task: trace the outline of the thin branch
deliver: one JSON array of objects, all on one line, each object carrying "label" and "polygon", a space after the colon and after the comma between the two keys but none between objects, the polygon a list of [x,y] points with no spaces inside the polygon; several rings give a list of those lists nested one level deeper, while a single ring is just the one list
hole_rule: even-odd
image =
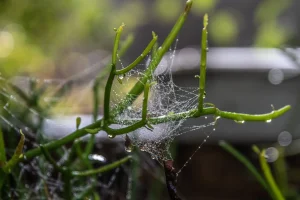
[{"label": "thin branch", "polygon": [[139,57],[126,67],[122,69],[118,70],[116,70],[115,75],[121,75],[126,73],[130,71],[131,70],[144,59],[151,50],[153,46],[154,46],[156,42],[158,37],[157,36],[153,31],[152,34],[153,38],[150,42]]},{"label": "thin branch", "polygon": [[228,143],[224,141],[220,141],[219,144],[220,146],[232,155],[244,165],[247,167],[247,168],[261,185],[264,189],[268,191],[271,196],[272,196],[272,192],[269,187],[267,183],[260,173],[257,170],[253,164],[242,154],[238,151],[232,146]]},{"label": "thin branch", "polygon": [[261,167],[261,168],[263,171],[265,178],[268,183],[270,188],[273,193],[276,200],[285,200],[285,199],[282,194],[278,187],[276,182],[275,181],[271,172],[271,170],[266,160],[265,155],[265,150],[262,150],[260,154],[259,155],[259,159]]},{"label": "thin branch", "polygon": [[105,87],[104,102],[104,123],[106,124],[110,114],[110,97],[112,86],[114,80],[115,74],[116,65],[117,53],[119,45],[121,34],[125,25],[123,24],[116,30],[116,34],[115,38],[113,51],[112,55],[112,59],[111,70]]},{"label": "thin branch", "polygon": [[89,176],[97,174],[106,172],[116,168],[127,162],[127,161],[131,159],[131,156],[127,156],[127,157],[121,159],[110,164],[104,166],[97,169],[94,169],[81,172],[79,171],[74,171],[72,172],[72,176]]},{"label": "thin branch", "polygon": [[120,113],[135,101],[139,95],[143,92],[145,83],[152,78],[152,73],[153,73],[157,67],[164,55],[168,50],[176,38],[179,32],[187,18],[188,12],[189,14],[192,4],[192,0],[188,0],[185,7],[184,11],[178,19],[167,37],[161,46],[157,50],[155,55],[152,59],[149,65],[142,78],[139,79],[139,80],[128,93],[125,98],[116,109],[112,110],[112,116],[115,116]]}]

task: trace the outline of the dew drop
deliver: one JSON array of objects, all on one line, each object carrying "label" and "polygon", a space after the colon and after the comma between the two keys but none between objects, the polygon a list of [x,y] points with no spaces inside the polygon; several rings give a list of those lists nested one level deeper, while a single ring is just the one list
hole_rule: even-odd
[{"label": "dew drop", "polygon": [[268,123],[271,123],[272,121],[272,119],[269,119],[264,122]]},{"label": "dew drop", "polygon": [[132,153],[132,147],[131,146],[129,147],[125,147],[125,151],[130,153],[131,151]]},{"label": "dew drop", "polygon": [[236,123],[240,124],[244,124],[246,122],[243,120],[235,120]]},{"label": "dew drop", "polygon": [[130,106],[127,107],[128,110],[132,110],[132,107]]},{"label": "dew drop", "polygon": [[124,75],[121,75],[118,77],[121,81],[124,77]]},{"label": "dew drop", "polygon": [[209,52],[209,48],[206,48],[206,52]]},{"label": "dew drop", "polygon": [[213,132],[214,131],[217,129],[213,128]]},{"label": "dew drop", "polygon": [[108,133],[108,138],[114,138],[116,136],[109,134]]},{"label": "dew drop", "polygon": [[207,119],[207,116],[205,116],[205,119]]},{"label": "dew drop", "polygon": [[204,139],[204,142],[206,142],[206,139]]}]

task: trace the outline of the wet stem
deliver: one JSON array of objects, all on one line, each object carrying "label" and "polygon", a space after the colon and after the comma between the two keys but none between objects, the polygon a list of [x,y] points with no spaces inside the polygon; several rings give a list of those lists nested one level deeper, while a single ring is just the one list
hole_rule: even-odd
[{"label": "wet stem", "polygon": [[[116,34],[110,68],[109,76],[105,87],[104,104],[104,117],[87,126],[77,130],[62,138],[61,139],[44,144],[44,148],[50,151],[64,145],[90,133],[88,130],[97,129],[97,131],[103,130],[112,137],[128,133],[143,127],[150,123],[152,125],[189,118],[196,118],[207,115],[214,115],[215,117],[219,117],[237,121],[268,121],[280,116],[292,108],[288,105],[269,113],[256,115],[223,111],[220,110],[212,104],[208,107],[204,107],[205,103],[203,103],[205,92],[206,52],[207,54],[207,31],[208,19],[206,14],[204,18],[204,27],[202,37],[202,57],[200,69],[200,85],[199,104],[198,109],[195,109],[180,113],[151,118],[138,120],[129,120],[128,123],[133,125],[120,129],[114,129],[110,128],[110,124],[119,122],[115,118],[118,114],[122,113],[124,109],[131,105],[137,98],[140,94],[144,92],[144,87],[151,78],[153,72],[157,67],[162,58],[176,38],[179,31],[183,25],[192,6],[192,1],[190,0],[186,2],[186,6],[183,12],[175,24],[168,36],[160,47],[155,52],[155,56],[151,61],[144,75],[140,78],[117,108],[110,110],[110,96],[112,87],[115,77],[127,71],[128,67],[121,70],[116,70],[116,61],[121,34],[125,25],[123,24],[116,30]],[[40,148],[36,148],[25,152],[25,158],[30,159],[41,154]],[[146,48],[143,53],[143,55],[148,54],[158,38],[153,32],[153,39]],[[134,61],[134,64],[130,64],[128,68],[132,69],[139,63]],[[20,161],[24,159],[20,157]]]},{"label": "wet stem", "polygon": [[[129,133],[143,127],[146,127],[151,129],[152,125],[190,118],[198,118],[207,115],[212,115],[218,118],[224,118],[237,121],[261,121],[263,122],[271,120],[282,115],[292,108],[288,105],[277,110],[273,110],[269,113],[257,115],[222,111],[212,104],[204,103],[206,74],[207,35],[208,18],[205,14],[204,21],[204,27],[202,33],[201,62],[200,66],[199,95],[198,108],[179,113],[157,117],[147,118],[148,93],[151,86],[152,75],[163,57],[170,47],[176,38],[185,21],[192,6],[193,0],[187,0],[185,8],[167,37],[159,48],[156,49],[157,35],[153,32],[153,38],[139,57],[129,65],[123,69],[117,70],[116,63],[121,35],[125,25],[123,24],[117,29],[113,48],[111,64],[105,68],[109,75],[105,86],[104,103],[104,115],[102,119],[96,120],[99,101],[98,96],[99,80],[105,76],[98,76],[94,85],[94,99],[95,103],[94,112],[94,123],[79,129],[60,139],[44,144],[43,147],[46,151],[51,151],[84,136],[88,134],[95,134],[101,130],[105,131],[111,137],[124,134]],[[116,77],[124,75],[140,63],[151,50],[153,54],[151,61],[143,76],[140,78],[116,109],[110,109],[110,97],[113,83]],[[142,118],[138,120],[128,120],[124,122],[132,125],[119,129],[112,129],[109,125],[119,123],[115,118],[120,114],[138,98],[144,92],[143,110]],[[19,162],[25,159],[31,159],[42,154],[41,147],[37,147],[24,153],[24,156],[18,159]],[[92,168],[90,171],[72,174],[76,176],[93,174]],[[125,162],[119,162],[112,167],[118,166]],[[91,151],[91,147],[88,147],[87,153]],[[130,46],[129,42],[124,48]],[[124,52],[121,47],[120,52]],[[120,79],[120,84],[123,82]],[[101,169],[96,172],[101,172]],[[91,144],[93,144],[93,139]]]}]

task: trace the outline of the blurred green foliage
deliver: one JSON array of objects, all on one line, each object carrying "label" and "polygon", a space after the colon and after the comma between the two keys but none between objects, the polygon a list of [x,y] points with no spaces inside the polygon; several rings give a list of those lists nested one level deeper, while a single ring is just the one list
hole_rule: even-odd
[{"label": "blurred green foliage", "polygon": [[[16,72],[34,72],[44,70],[45,65],[49,74],[54,70],[55,64],[53,64],[62,53],[72,48],[87,48],[94,45],[99,48],[108,46],[106,37],[112,37],[112,29],[124,21],[128,23],[129,29],[134,27],[138,24],[143,22],[143,4],[139,1],[131,1],[120,7],[108,0],[99,1],[95,0],[55,1],[47,0],[36,1],[32,2],[28,0],[21,1],[8,0],[0,2],[0,63],[1,73],[5,76],[11,76]],[[135,12],[130,11],[135,10]]]},{"label": "blurred green foliage", "polygon": [[[43,74],[49,77],[53,77],[59,67],[60,72],[65,66],[61,63],[64,58],[66,53],[73,51],[81,52],[98,49],[104,49],[111,50],[111,42],[113,35],[112,29],[125,21],[129,32],[142,24],[145,24],[153,19],[158,20],[162,23],[173,23],[180,10],[182,4],[182,0],[158,0],[150,2],[145,2],[137,0],[116,1],[102,0],[76,0],[56,1],[46,0],[34,1],[24,0],[20,1],[12,0],[4,0],[0,2],[0,67],[2,75],[9,77],[13,76],[17,73],[26,73],[32,76],[36,73]],[[233,9],[229,3],[227,6],[226,2],[215,0],[196,0],[194,3],[193,14],[200,17],[206,12],[210,13],[211,19],[210,23],[211,41],[215,46],[232,46],[237,45],[237,38],[239,38],[242,30],[247,26],[247,22],[243,17],[241,11]],[[266,47],[277,47],[281,46],[291,39],[293,35],[293,31],[289,24],[279,23],[279,18],[283,15],[286,10],[292,6],[293,0],[262,0],[256,6],[254,12],[254,23],[257,28],[253,42],[253,46]],[[46,68],[48,72],[44,72]]]},{"label": "blurred green foliage", "polygon": [[217,13],[213,16],[212,15],[210,26],[211,39],[216,43],[222,45],[226,45],[234,43],[235,40],[238,35],[239,31],[239,27],[236,18],[232,12],[223,10]]}]

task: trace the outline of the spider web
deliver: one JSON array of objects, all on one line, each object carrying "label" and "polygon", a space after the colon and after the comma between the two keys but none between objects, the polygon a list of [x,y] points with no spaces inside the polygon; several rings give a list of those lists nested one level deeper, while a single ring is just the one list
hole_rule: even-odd
[{"label": "spider web", "polygon": [[[32,95],[33,91],[24,87],[31,82],[38,84],[37,89],[45,88],[45,90],[50,89],[51,91],[45,93],[40,100],[41,105],[44,105],[64,102],[70,105],[73,103],[71,99],[64,99],[64,95],[60,95],[48,99],[49,93],[53,93],[53,87],[57,91],[61,86],[66,84],[67,80],[59,80],[51,79],[43,80],[30,77],[17,77],[8,80],[0,76],[0,97],[0,123],[2,131],[4,135],[5,142],[7,147],[16,147],[20,134],[20,128],[25,135],[25,140],[24,151],[26,151],[39,146],[39,144],[51,141],[52,136],[45,134],[43,127],[45,121],[52,121],[52,116],[46,113],[42,113],[36,106],[29,104],[14,91],[10,88],[19,88],[28,96]],[[62,180],[61,174],[57,172],[49,162],[45,160],[44,156],[40,156],[33,159],[20,163],[13,172],[12,170],[10,187],[5,188],[8,198],[27,199],[63,199],[62,196],[64,184]],[[108,199],[117,195],[116,183],[125,177],[119,174],[126,174],[123,166],[115,169],[105,175],[97,175],[97,182],[93,182],[95,188],[98,188],[102,195]],[[93,180],[88,176],[86,180],[79,182],[77,178],[72,179],[72,195],[78,199],[82,193],[90,188],[90,184]],[[118,159],[114,157],[107,159],[98,153],[89,155],[91,164],[97,168]],[[62,147],[57,154],[56,159],[58,165],[66,163],[71,150],[70,148]],[[87,83],[79,96],[83,97],[90,91],[90,83]],[[16,148],[5,148],[9,160],[13,154]],[[60,109],[59,115],[69,112],[69,108],[64,109]],[[95,145],[96,150],[104,150],[101,146]],[[85,98],[77,98],[76,101],[83,101]],[[117,147],[121,149],[120,143],[116,143]],[[11,142],[16,143],[11,146]],[[14,137],[14,141],[10,140]]]},{"label": "spider web", "polygon": [[[152,78],[149,82],[155,82],[150,91],[148,103],[148,117],[153,117],[166,116],[186,111],[197,108],[199,95],[198,88],[188,87],[181,87],[175,84],[172,75],[172,68],[176,52],[177,38],[174,48],[169,51],[160,63],[156,70],[152,72]],[[177,176],[189,162],[195,154],[207,140],[212,132],[216,120],[206,121],[205,124],[189,126],[184,125],[187,119],[182,119],[175,122],[169,122],[156,125],[152,125],[154,129],[142,128],[128,134],[131,142],[141,150],[150,154],[151,158],[161,162],[174,159],[170,151],[170,146],[175,138],[191,131],[200,130],[203,134],[205,138],[187,161],[178,171]],[[0,101],[3,112],[0,113],[0,119],[4,125],[3,127],[6,131],[14,133],[14,137],[19,137],[19,130],[22,129],[26,137],[24,150],[35,148],[38,144],[50,141],[51,136],[44,135],[43,125],[36,128],[40,121],[51,120],[50,116],[37,110],[34,106],[28,105],[17,95],[2,83],[0,93],[5,101]],[[63,183],[61,177],[45,159],[41,156],[32,160],[19,165],[20,173],[15,175],[18,182],[25,181],[26,184],[10,188],[11,195],[18,197],[23,194],[23,199],[33,199],[38,196],[40,200],[43,193],[48,192],[53,199],[60,199],[63,189]],[[130,88],[142,77],[152,58],[148,54],[145,64],[140,64],[136,69],[132,70],[125,75],[119,77],[123,84],[115,81],[113,87],[111,109],[117,108],[124,98]],[[90,89],[93,81],[89,81],[77,94],[76,100],[63,98],[69,94],[64,92],[56,97],[48,98],[47,94],[52,94],[54,90],[50,90],[42,100],[42,105],[49,103],[55,104],[64,101],[65,105],[70,105],[70,107],[60,107],[59,112],[59,116],[68,113],[75,101],[78,103],[86,100],[85,97]],[[112,171],[108,177],[104,177],[102,181],[98,181],[94,186],[101,188],[102,194],[106,195],[108,199],[112,196],[116,195],[116,190],[112,188],[115,185],[121,170],[128,174],[128,188],[130,188],[132,178],[126,167],[120,167]],[[143,94],[130,106],[129,106],[120,114],[116,118],[119,127],[126,127],[131,120],[134,121],[141,119]],[[25,84],[22,81],[38,83],[40,88],[54,88],[56,92],[64,86],[69,90],[76,81],[49,79],[45,80],[28,77],[21,77],[21,86]],[[72,182],[75,197],[88,189],[88,184],[80,185],[75,178]],[[63,164],[67,159],[70,149],[62,148],[60,158],[57,162]],[[20,110],[25,110],[28,114],[28,119],[23,119]],[[0,77],[2,82],[7,82],[14,84],[14,80],[6,80]],[[7,149],[7,154],[12,155],[15,149]],[[211,127],[211,131],[205,133],[204,129]],[[123,61],[119,58],[119,64],[124,67]],[[127,191],[127,197],[130,198],[130,191]],[[89,183],[91,180],[87,178],[86,182]],[[32,91],[25,91],[29,95]],[[99,161],[98,164],[106,164]]]},{"label": "spider web", "polygon": [[[181,87],[175,84],[172,75],[172,70],[174,59],[176,54],[177,38],[174,48],[169,50],[169,53],[166,54],[154,72],[152,72],[152,78],[148,81],[156,83],[151,87],[148,102],[148,117],[152,117],[169,116],[173,114],[188,111],[192,109],[196,109],[198,105],[199,89],[192,87]],[[176,137],[189,132],[214,126],[215,125],[215,121],[200,125],[187,126],[183,126],[186,119],[180,119],[182,120],[154,125],[152,129],[145,127],[128,134],[128,136],[134,145],[138,147],[142,151],[149,153],[152,158],[157,160],[161,163],[168,160],[173,160],[172,156],[169,149],[172,142]],[[132,82],[137,81],[141,78],[153,58],[149,54],[145,64],[131,71],[123,77],[121,77],[122,83],[116,82],[114,84],[114,96],[115,98],[112,107],[116,109],[124,99],[126,93],[123,88],[131,88]],[[140,120],[142,111],[142,95],[132,105],[127,107],[121,114],[116,117],[121,127],[127,126],[130,121]],[[120,59],[119,59],[120,64],[123,69],[124,65]],[[209,137],[209,133],[204,140],[205,141]]]}]

